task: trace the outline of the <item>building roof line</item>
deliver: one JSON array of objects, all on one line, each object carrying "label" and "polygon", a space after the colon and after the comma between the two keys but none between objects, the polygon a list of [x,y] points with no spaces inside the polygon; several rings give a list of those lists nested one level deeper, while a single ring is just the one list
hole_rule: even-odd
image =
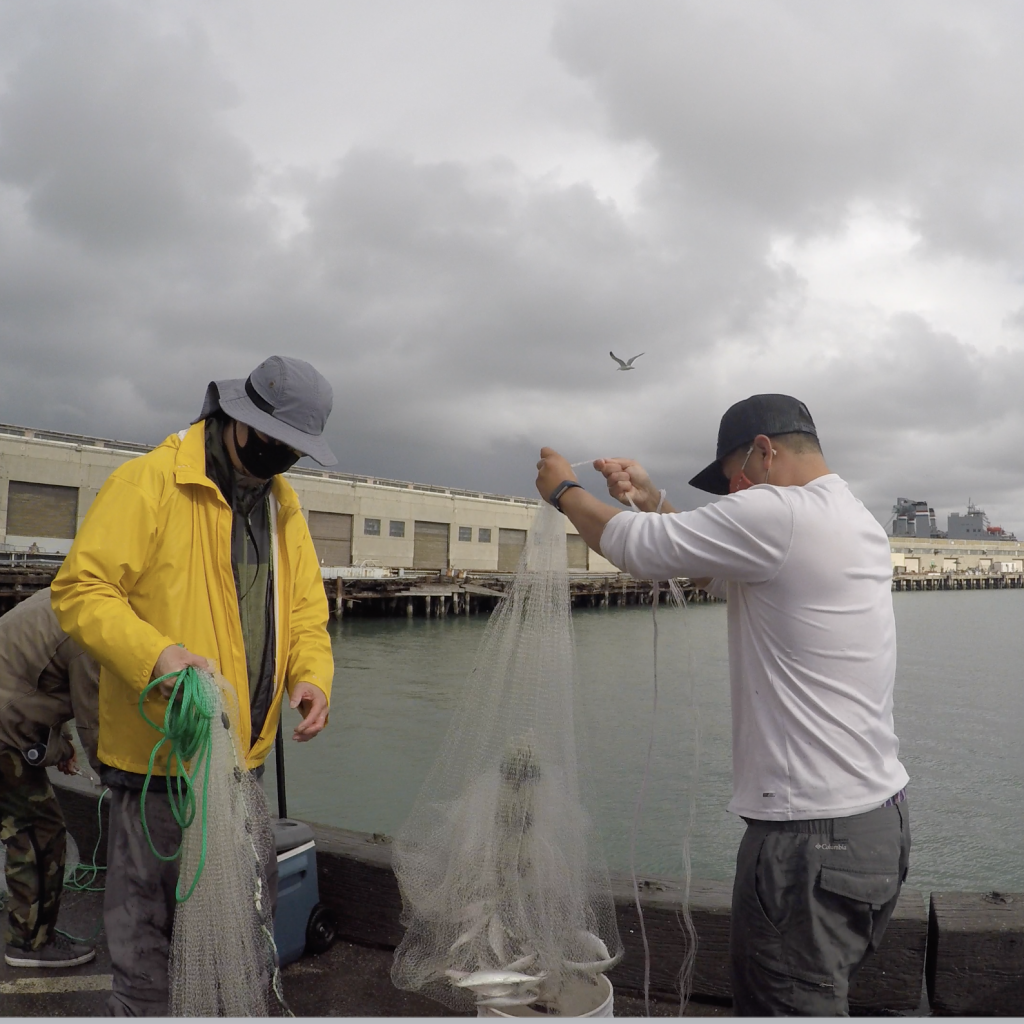
[{"label": "building roof line", "polygon": [[[294,466],[286,475],[315,479],[333,480],[397,490],[500,502],[517,505],[536,506],[540,504],[539,499],[482,492],[466,489],[381,478],[363,474],[356,474]],[[0,422],[0,438],[6,437],[69,446],[74,448],[91,447],[106,451],[119,452],[135,455],[147,453],[157,446],[73,433],[31,428]]]}]

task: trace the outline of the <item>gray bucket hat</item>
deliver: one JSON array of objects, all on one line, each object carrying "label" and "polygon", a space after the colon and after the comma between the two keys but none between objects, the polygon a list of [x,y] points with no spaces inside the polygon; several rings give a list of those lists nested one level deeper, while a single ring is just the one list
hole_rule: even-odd
[{"label": "gray bucket hat", "polygon": [[328,380],[309,363],[293,357],[272,356],[265,360],[245,379],[230,379],[210,382],[198,421],[206,418],[219,409],[227,415],[312,458],[324,467],[336,466],[338,461],[321,435],[332,408],[333,392]]}]

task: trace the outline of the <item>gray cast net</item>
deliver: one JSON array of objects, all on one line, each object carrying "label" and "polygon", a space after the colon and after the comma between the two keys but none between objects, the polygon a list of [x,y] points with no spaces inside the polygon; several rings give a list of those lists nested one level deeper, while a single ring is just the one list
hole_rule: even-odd
[{"label": "gray cast net", "polygon": [[560,993],[590,983],[622,957],[606,866],[581,792],[578,729],[574,706],[577,683],[569,596],[564,519],[547,504],[540,506],[514,579],[497,611],[491,616],[473,669],[437,759],[394,843],[394,862],[403,898],[404,937],[396,952],[391,976],[399,988],[421,991],[456,1010],[527,1005],[557,1013]]},{"label": "gray cast net", "polygon": [[201,754],[192,768],[199,792],[196,819],[184,832],[180,862],[179,892],[184,896],[199,869],[199,879],[191,895],[176,909],[170,955],[170,1011],[173,1016],[200,1017],[267,1017],[271,985],[283,1006],[273,938],[272,907],[261,867],[276,853],[261,785],[246,769],[238,744],[237,699],[229,683],[198,672],[214,711],[211,721],[208,766]]}]

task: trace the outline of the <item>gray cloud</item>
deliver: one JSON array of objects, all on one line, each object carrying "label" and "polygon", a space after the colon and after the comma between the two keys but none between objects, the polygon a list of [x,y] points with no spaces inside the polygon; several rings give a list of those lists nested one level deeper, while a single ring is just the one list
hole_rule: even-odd
[{"label": "gray cloud", "polygon": [[934,245],[974,248],[983,254],[1020,253],[1020,198],[1016,170],[1024,153],[1024,129],[1009,97],[1021,95],[1024,73],[1014,45],[1024,27],[1024,10],[1010,3],[953,4],[942,2],[893,5],[880,0],[848,5],[801,0],[695,2],[691,0],[644,0],[627,6],[611,0],[568,5],[555,35],[558,50],[573,70],[590,80],[605,102],[611,128],[624,137],[647,139],[660,153],[660,174],[715,204],[727,206],[746,221],[792,232],[825,230],[840,225],[852,199],[869,198],[881,203],[905,204],[918,211],[918,224]]},{"label": "gray cloud", "polygon": [[251,169],[245,151],[218,125],[218,116],[234,97],[233,90],[216,72],[201,39],[195,35],[157,35],[132,8],[97,6],[93,11],[74,4],[46,7],[39,39],[9,76],[0,108],[0,176],[24,190],[31,215],[39,226],[66,236],[93,250],[132,250],[162,242],[212,240],[234,219],[250,188]]},{"label": "gray cloud", "polygon": [[[741,4],[575,4],[564,7],[553,50],[595,97],[586,130],[604,118],[616,138],[645,140],[656,156],[633,210],[624,210],[590,186],[529,176],[509,153],[486,159],[439,159],[368,143],[350,148],[329,168],[263,164],[230,128],[230,113],[246,99],[230,78],[200,13],[170,24],[145,7],[99,2],[0,8],[0,133],[0,396],[6,421],[155,441],[194,417],[210,378],[243,375],[271,351],[313,360],[334,383],[338,403],[327,432],[347,471],[530,494],[536,449],[551,442],[577,459],[613,452],[643,457],[684,504],[703,500],[684,483],[713,453],[718,417],[728,404],[756,390],[801,394],[819,420],[828,455],[879,516],[905,491],[958,508],[969,494],[1019,527],[1024,473],[1008,437],[1020,436],[1021,349],[974,349],[923,313],[831,312],[819,344],[808,322],[812,296],[798,270],[770,257],[775,238],[839,229],[858,200],[899,211],[921,231],[921,253],[952,251],[984,265],[1019,266],[1018,188],[1009,175],[1020,156],[1022,129],[991,97],[1017,88],[1020,73],[1007,48],[1019,16],[1012,6]],[[614,373],[608,348],[622,356],[647,351],[634,374]]]},{"label": "gray cloud", "polygon": [[1002,518],[1007,528],[1020,517],[1015,505],[1024,492],[1016,446],[1024,431],[1024,413],[1019,398],[1019,383],[1024,373],[1024,353],[1003,350],[988,356],[934,328],[917,315],[894,316],[880,337],[860,349],[829,360],[815,373],[794,381],[815,415],[829,464],[849,480],[860,497],[882,518],[897,495],[911,494],[936,506],[944,527],[946,512],[961,510],[971,495]]}]

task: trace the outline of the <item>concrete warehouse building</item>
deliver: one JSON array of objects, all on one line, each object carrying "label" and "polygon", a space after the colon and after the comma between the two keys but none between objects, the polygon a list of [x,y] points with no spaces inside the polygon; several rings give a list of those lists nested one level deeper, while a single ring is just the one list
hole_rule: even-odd
[{"label": "concrete warehouse building", "polygon": [[894,573],[947,573],[951,572],[1014,573],[1024,572],[1024,545],[1020,541],[996,540],[980,537],[976,539],[959,539],[895,537],[889,539]]},{"label": "concrete warehouse building", "polygon": [[[370,565],[417,570],[463,569],[479,572],[513,572],[540,501],[310,469],[296,469],[285,475],[299,495],[322,566],[331,567]],[[120,464],[151,449],[144,445],[0,424],[0,546],[4,550],[66,554],[87,510],[109,474]],[[569,568],[606,574],[618,571],[608,561],[590,551],[566,520]]]},{"label": "concrete warehouse building", "polygon": [[[322,566],[326,568],[366,565],[419,570],[464,569],[479,572],[513,572],[539,501],[535,500],[309,469],[295,469],[286,476],[299,495]],[[33,547],[43,553],[65,554],[84,515],[110,472],[122,463],[149,450],[147,445],[0,424],[0,549],[22,553]],[[899,536],[890,538],[895,573],[1024,571],[1024,544],[983,535],[974,540]],[[616,573],[614,566],[588,548],[566,520],[569,567],[582,572]]]}]

